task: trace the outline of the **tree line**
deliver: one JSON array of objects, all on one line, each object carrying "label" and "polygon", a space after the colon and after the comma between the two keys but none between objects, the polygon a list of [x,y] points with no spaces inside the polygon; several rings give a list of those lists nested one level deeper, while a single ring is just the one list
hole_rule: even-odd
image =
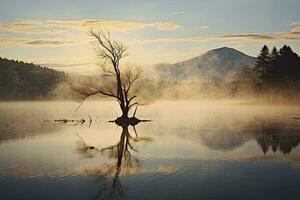
[{"label": "tree line", "polygon": [[66,81],[67,76],[64,72],[60,72],[55,70],[44,67],[39,66],[32,63],[27,63],[20,61],[3,58],[0,57],[0,100],[27,100],[46,99],[50,99],[49,95],[52,90],[60,83]]},{"label": "tree line", "polygon": [[230,92],[231,96],[254,96],[261,99],[268,101],[276,102],[287,101],[298,101],[300,98],[300,59],[298,55],[294,52],[290,46],[285,45],[278,50],[275,46],[271,51],[267,45],[264,45],[258,54],[256,63],[253,68],[245,68],[240,71],[235,73],[232,79],[225,84]]},{"label": "tree line", "polygon": [[257,58],[257,61],[254,69],[258,76],[260,82],[259,83],[263,89],[270,87],[274,87],[282,89],[293,87],[299,87],[300,77],[300,58],[289,46],[285,45],[278,51],[275,46],[270,53],[268,46],[264,45],[259,54]]},{"label": "tree line", "polygon": [[[117,85],[114,78],[115,72],[110,69],[114,68],[104,68],[105,82],[102,86],[103,81],[96,80],[97,84],[97,88],[81,85],[84,90],[80,90],[81,94],[95,93],[96,89],[101,89],[102,93],[113,95],[117,97],[123,91],[124,102],[132,102],[136,105],[130,98],[135,98],[136,88],[143,88],[139,93],[139,100],[145,102],[150,102],[161,98],[166,99],[186,99],[199,98],[214,99],[231,98],[256,99],[268,102],[280,103],[291,102],[300,102],[300,58],[289,46],[285,45],[277,51],[276,47],[270,50],[268,46],[264,45],[258,55],[255,66],[251,68],[242,68],[234,73],[223,82],[185,82],[157,80],[151,80],[145,77],[136,81],[140,75],[140,71],[137,71],[134,67],[129,70],[124,68],[122,73],[122,90],[117,91],[113,86]],[[91,80],[91,78],[82,76],[74,77],[69,74],[44,67],[39,66],[32,63],[25,63],[21,61],[11,60],[0,58],[0,100],[31,100],[59,98],[70,99],[74,98],[72,87],[69,87],[70,82],[78,84],[84,79]],[[128,109],[132,104],[126,104]],[[125,103],[121,106],[126,108]],[[133,82],[136,84],[132,87]]]}]

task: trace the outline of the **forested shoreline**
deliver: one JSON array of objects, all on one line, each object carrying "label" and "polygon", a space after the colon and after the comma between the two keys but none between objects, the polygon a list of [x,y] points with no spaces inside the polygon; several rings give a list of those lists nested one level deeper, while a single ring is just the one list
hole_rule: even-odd
[{"label": "forested shoreline", "polygon": [[54,89],[61,83],[66,81],[67,77],[66,73],[58,71],[44,67],[39,66],[32,63],[27,63],[20,61],[15,60],[11,60],[4,58],[0,58],[0,100],[36,100],[51,99],[50,93]]},{"label": "forested shoreline", "polygon": [[[226,78],[223,82],[207,81],[181,81],[153,80],[148,78],[146,73],[138,82],[138,87],[142,88],[140,96],[149,100],[172,99],[247,99],[259,102],[281,104],[289,103],[296,104],[300,101],[300,58],[289,46],[285,45],[278,50],[275,46],[271,51],[265,44],[262,48],[257,57],[255,66],[251,68],[245,67],[238,71],[234,72],[231,76]],[[72,90],[72,85],[77,83],[90,84],[91,82],[98,83],[104,80],[99,76],[93,76],[73,75],[33,64],[4,58],[0,58],[0,100],[4,101],[19,100],[73,100],[77,98],[76,94]],[[103,98],[100,94],[98,98]]]},{"label": "forested shoreline", "polygon": [[300,101],[300,58],[289,46],[285,45],[281,48],[279,50],[275,47],[270,51],[268,47],[264,45],[257,57],[257,61],[255,67],[251,68],[246,68],[236,73],[231,80],[226,83],[227,87],[230,92],[230,96],[235,97],[254,97],[259,100],[272,103],[281,103],[290,102],[295,103]]}]

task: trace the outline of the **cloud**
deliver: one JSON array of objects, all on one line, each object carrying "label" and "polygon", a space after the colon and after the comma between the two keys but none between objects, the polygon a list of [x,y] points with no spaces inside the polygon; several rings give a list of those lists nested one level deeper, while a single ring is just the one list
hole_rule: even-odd
[{"label": "cloud", "polygon": [[0,23],[0,32],[10,32],[28,34],[44,34],[51,35],[58,34],[64,32],[64,30],[60,29],[50,24],[47,24],[40,20],[15,20],[17,21],[6,23]]},{"label": "cloud", "polygon": [[300,26],[296,26],[289,32],[284,32],[274,33],[274,37],[277,39],[282,40],[300,40]]},{"label": "cloud", "polygon": [[125,42],[128,44],[140,44],[157,43],[164,43],[181,42],[190,42],[194,41],[207,40],[203,37],[191,37],[187,38],[160,38],[148,39],[134,40]]},{"label": "cloud", "polygon": [[186,11],[182,10],[180,11],[176,11],[169,13],[172,15],[182,15],[186,14]]},{"label": "cloud", "polygon": [[215,40],[236,41],[247,41],[258,42],[265,41],[286,40],[300,40],[300,26],[296,26],[289,32],[280,32],[266,33],[254,34],[250,33],[238,34],[216,35],[196,36],[192,37],[172,38],[163,38],[147,39],[131,41],[127,42],[130,44],[134,44],[155,43],[160,43],[181,42],[198,42],[211,40]]},{"label": "cloud", "polygon": [[73,41],[57,40],[49,40],[45,39],[47,40],[41,39],[43,40],[31,40],[26,42],[25,44],[31,46],[54,46],[63,45],[74,44],[77,42]]},{"label": "cloud", "polygon": [[210,28],[206,25],[204,25],[199,28],[203,30],[208,30]]},{"label": "cloud", "polygon": [[296,21],[292,22],[288,25],[292,26],[296,26],[300,25],[300,23]]},{"label": "cloud", "polygon": [[52,46],[60,46],[77,44],[79,42],[70,40],[51,39],[36,39],[18,38],[0,38],[0,46],[29,46],[33,47]]},{"label": "cloud", "polygon": [[73,29],[84,30],[88,30],[92,28],[103,27],[104,29],[113,30],[132,30],[141,29],[149,27],[149,24],[140,23],[136,22],[120,21],[115,21],[95,20],[49,20],[45,23],[56,25],[55,26],[64,28]]},{"label": "cloud", "polygon": [[245,39],[246,40],[270,40],[274,39],[274,37],[269,35],[259,34],[232,34],[230,35],[221,35],[214,37],[217,39],[229,39],[238,40],[242,39],[241,40]]},{"label": "cloud", "polygon": [[291,32],[295,34],[295,33],[299,34],[300,32],[300,26],[297,26],[293,28]]},{"label": "cloud", "polygon": [[166,22],[164,23],[157,23],[155,26],[157,30],[171,30],[176,29],[182,27],[174,23],[170,22]]},{"label": "cloud", "polygon": [[[111,30],[133,30],[150,28],[154,28],[158,30],[171,30],[181,28],[178,24],[170,22],[146,23],[123,21],[86,20],[48,20],[44,21],[36,20],[26,20],[20,21],[21,20],[10,23],[0,23],[0,32],[4,31],[43,34],[41,33],[55,34],[60,33],[68,30],[71,31],[73,30],[86,31],[90,29],[102,27]],[[173,37],[145,39],[127,41],[123,42],[130,45],[133,44],[165,43],[188,42],[203,42],[211,40],[230,41],[242,41],[263,42],[268,41],[291,40],[300,40],[300,25],[292,27],[292,31],[282,32],[260,33],[243,33],[237,34],[215,35],[205,35],[189,37]],[[87,42],[86,38],[77,38],[65,40],[54,38],[37,39],[31,38],[14,38],[8,37],[6,38],[0,38],[0,45],[5,46],[29,46],[33,47],[46,46],[55,46],[72,45]],[[201,28],[205,29],[209,28],[204,24]]]},{"label": "cloud", "polygon": [[175,23],[171,22],[148,23],[144,23],[127,21],[115,21],[95,20],[48,20],[47,22],[56,26],[66,28],[73,29],[86,30],[84,31],[94,28],[102,28],[110,30],[123,30],[127,31],[130,30],[134,30],[150,28],[155,28],[158,30],[170,30],[179,28],[180,26]]},{"label": "cloud", "polygon": [[296,26],[289,32],[276,32],[270,33],[252,34],[237,34],[227,35],[217,36],[217,38],[240,40],[248,40],[257,41],[276,40],[300,40],[300,26]]},{"label": "cloud", "polygon": [[175,23],[171,22],[147,23],[128,21],[120,21],[89,19],[83,19],[81,20],[17,20],[12,22],[4,23],[0,23],[0,32],[10,32],[28,34],[44,34],[53,35],[62,33],[68,31],[76,30],[83,31],[87,31],[94,28],[98,28],[107,29],[111,31],[117,30],[118,31],[125,31],[152,28],[159,30],[172,30],[181,27]]}]

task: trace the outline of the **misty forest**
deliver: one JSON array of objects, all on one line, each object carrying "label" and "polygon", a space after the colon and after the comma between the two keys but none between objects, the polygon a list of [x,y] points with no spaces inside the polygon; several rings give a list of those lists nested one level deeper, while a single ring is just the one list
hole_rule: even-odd
[{"label": "misty forest", "polygon": [[[177,99],[249,99],[254,102],[282,104],[298,104],[299,100],[300,74],[300,57],[289,46],[285,45],[278,50],[275,46],[271,51],[265,44],[258,54],[256,58],[242,58],[246,55],[233,49],[227,48],[223,48],[212,50],[203,55],[185,63],[178,63],[173,66],[163,64],[155,66],[155,69],[149,70],[134,65],[130,67],[124,66],[119,73],[119,64],[117,64],[119,76],[113,68],[109,69],[106,62],[110,62],[111,68],[119,62],[124,55],[118,55],[118,60],[112,62],[110,56],[117,56],[115,55],[99,55],[106,59],[105,64],[100,66],[99,75],[90,76],[71,74],[28,63],[1,58],[1,84],[0,88],[1,100],[70,100],[74,99],[80,100],[80,95],[84,98],[98,94],[98,98],[102,98],[106,96],[118,99],[117,94],[120,89],[120,106],[127,107],[127,113],[133,105],[129,105],[126,100],[131,102],[130,98],[136,98],[135,95],[129,97],[131,90],[141,94],[142,104],[159,99],[166,99],[166,100]],[[232,67],[221,78],[222,70],[222,61],[225,59],[231,59]],[[114,79],[110,80],[113,75],[123,79],[121,88],[117,89],[117,83]],[[209,69],[208,63],[202,64],[201,57],[208,57],[206,58],[211,64],[213,69]],[[127,50],[125,46],[116,48],[121,48],[118,53],[125,54]],[[208,73],[195,77],[195,71],[201,73]],[[186,67],[185,71],[180,70],[181,65]],[[95,38],[103,36],[93,33]],[[131,87],[134,83],[139,85],[133,88]],[[153,74],[157,74],[157,78],[153,78]],[[143,87],[142,92],[136,91]],[[186,66],[189,62],[191,66]],[[200,60],[199,64],[196,60]]]},{"label": "misty forest", "polygon": [[1,0],[0,5],[0,200],[54,200],[58,199],[87,200],[192,200],[196,199],[213,200],[270,200],[297,199],[299,195],[300,173],[300,27],[299,1],[247,0],[219,2],[211,1],[174,1],[170,0],[114,1],[85,1],[63,0],[43,1],[29,0],[25,1]]}]

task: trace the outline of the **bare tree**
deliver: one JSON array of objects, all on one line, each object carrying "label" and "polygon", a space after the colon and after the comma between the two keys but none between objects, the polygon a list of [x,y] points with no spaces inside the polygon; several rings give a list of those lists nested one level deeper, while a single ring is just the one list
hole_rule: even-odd
[{"label": "bare tree", "polygon": [[120,69],[120,60],[127,56],[127,49],[122,43],[112,40],[109,32],[105,32],[101,31],[97,32],[93,31],[90,31],[90,36],[94,38],[96,43],[97,51],[98,56],[103,62],[101,66],[103,73],[104,84],[97,85],[89,84],[84,85],[79,87],[73,87],[75,91],[82,95],[82,100],[78,107],[89,97],[94,95],[99,94],[115,99],[119,104],[120,108],[122,112],[120,119],[125,120],[129,120],[128,114],[132,107],[138,105],[138,102],[136,100],[137,95],[133,88],[133,84],[140,78],[142,72],[139,68],[135,67],[129,67],[125,69]]}]

